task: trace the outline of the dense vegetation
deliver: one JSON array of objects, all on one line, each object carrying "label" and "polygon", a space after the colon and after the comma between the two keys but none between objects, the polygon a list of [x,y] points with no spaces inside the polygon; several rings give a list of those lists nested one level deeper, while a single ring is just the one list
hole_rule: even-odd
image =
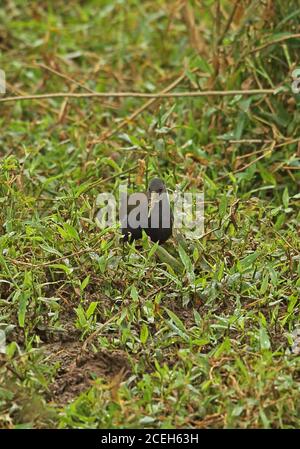
[{"label": "dense vegetation", "polygon": [[[51,1],[27,2],[12,0],[0,4],[0,68],[6,72],[7,96],[59,92],[144,92],[208,90],[275,89],[275,94],[238,95],[150,100],[138,98],[100,98],[31,100],[0,103],[0,329],[6,333],[6,354],[0,354],[0,427],[127,427],[300,427],[299,275],[300,271],[299,240],[300,95],[292,92],[292,73],[300,64],[300,3],[296,0],[184,1],[151,0]],[[160,175],[172,191],[178,184],[183,191],[205,192],[205,234],[200,240],[176,236],[161,249],[144,238],[139,245],[120,244],[120,233],[113,227],[100,231],[95,222],[97,195],[102,192],[117,193],[120,183],[129,182],[132,190],[142,191],[151,177]]]}]

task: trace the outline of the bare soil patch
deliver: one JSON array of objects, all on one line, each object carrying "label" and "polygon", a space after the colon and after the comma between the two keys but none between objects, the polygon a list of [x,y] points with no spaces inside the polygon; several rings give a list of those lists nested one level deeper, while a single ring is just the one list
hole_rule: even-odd
[{"label": "bare soil patch", "polygon": [[78,342],[69,342],[67,343],[56,343],[49,345],[47,349],[50,354],[50,358],[60,363],[55,380],[50,386],[50,399],[61,405],[67,404],[81,393],[89,388],[92,384],[93,379],[101,377],[109,379],[115,377],[121,370],[126,377],[131,371],[130,364],[126,353],[120,350],[110,351],[102,349],[95,353],[82,352],[82,344]]}]

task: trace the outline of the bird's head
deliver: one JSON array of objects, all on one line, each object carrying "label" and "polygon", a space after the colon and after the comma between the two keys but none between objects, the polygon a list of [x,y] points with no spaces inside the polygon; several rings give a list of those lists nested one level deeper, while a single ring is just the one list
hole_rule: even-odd
[{"label": "bird's head", "polygon": [[166,187],[163,181],[159,178],[156,178],[152,179],[149,185],[147,192],[148,198],[150,198],[152,193],[161,194],[166,192]]},{"label": "bird's head", "polygon": [[152,179],[147,190],[147,195],[150,206],[149,209],[149,215],[155,206],[156,203],[157,205],[162,198],[163,194],[167,194],[167,190],[165,185],[163,181],[159,178],[156,178]]}]

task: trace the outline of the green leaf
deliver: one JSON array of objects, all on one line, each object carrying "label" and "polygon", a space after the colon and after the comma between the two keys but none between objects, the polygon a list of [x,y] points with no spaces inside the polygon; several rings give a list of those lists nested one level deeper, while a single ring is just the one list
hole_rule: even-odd
[{"label": "green leaf", "polygon": [[140,336],[140,340],[142,344],[145,344],[147,341],[149,334],[148,326],[144,323],[143,322],[141,329]]},{"label": "green leaf", "polygon": [[139,424],[144,425],[151,424],[155,422],[156,420],[156,418],[149,416],[145,416],[139,420]]},{"label": "green leaf", "polygon": [[60,226],[58,226],[58,229],[62,237],[67,240],[75,240],[80,241],[79,236],[76,229],[74,227],[67,223],[64,223],[63,228]]},{"label": "green leaf", "polygon": [[225,266],[224,262],[221,262],[220,265],[219,269],[217,273],[217,279],[219,283],[222,279],[224,274]]},{"label": "green leaf", "polygon": [[49,265],[49,267],[64,271],[67,275],[71,274],[73,272],[73,268],[71,268],[63,264],[53,264]]},{"label": "green leaf", "polygon": [[202,319],[198,311],[194,309],[193,312],[195,321],[198,327],[201,327],[202,323]]},{"label": "green leaf", "polygon": [[285,213],[281,213],[277,218],[275,224],[275,226],[274,226],[277,231],[281,229],[284,224],[286,220],[286,215]]},{"label": "green leaf", "polygon": [[240,261],[240,263],[243,268],[247,268],[252,266],[256,259],[260,256],[260,252],[258,251],[257,251],[253,253],[248,255]]},{"label": "green leaf", "polygon": [[166,122],[169,117],[173,112],[176,106],[176,103],[174,103],[172,107],[164,114],[162,116],[160,120],[160,125],[163,126]]},{"label": "green leaf", "polygon": [[22,328],[24,328],[25,322],[25,316],[28,303],[28,300],[31,294],[31,292],[29,291],[23,291],[25,292],[19,291],[20,292],[18,296],[19,296],[19,303],[18,318],[19,326]]},{"label": "green leaf", "polygon": [[196,245],[193,251],[193,260],[195,264],[198,260],[199,258],[199,251],[197,247]]},{"label": "green leaf", "polygon": [[264,428],[266,429],[270,428],[270,423],[263,409],[261,407],[259,413],[259,414],[261,418],[263,425]]},{"label": "green leaf", "polygon": [[192,61],[191,68],[195,68],[197,67],[202,71],[208,73],[213,73],[213,70],[209,63],[208,64],[207,60],[200,56],[198,56]]},{"label": "green leaf", "polygon": [[247,114],[243,112],[241,112],[238,116],[236,129],[235,130],[234,135],[235,139],[240,139],[242,136],[246,121],[247,117]]},{"label": "green leaf", "polygon": [[89,274],[82,282],[80,286],[81,291],[85,291],[84,290],[87,286],[89,284],[90,276]]},{"label": "green leaf", "polygon": [[259,338],[260,346],[262,350],[266,350],[270,349],[271,346],[269,338],[267,331],[265,327],[261,327],[259,333]]},{"label": "green leaf", "polygon": [[99,303],[94,301],[92,302],[91,302],[86,312],[86,318],[88,319],[93,315],[96,308],[98,304]]},{"label": "green leaf", "polygon": [[150,259],[155,253],[158,247],[159,243],[160,242],[155,242],[157,243],[154,243],[150,250],[148,255],[148,259]]},{"label": "green leaf", "polygon": [[249,380],[249,374],[247,369],[244,363],[243,362],[240,358],[237,358],[236,360],[236,364],[238,368],[239,368],[243,375],[244,375],[245,379]]},{"label": "green leaf", "polygon": [[130,294],[132,299],[133,299],[133,301],[137,302],[139,297],[138,292],[135,286],[136,285],[132,285]]},{"label": "green leaf", "polygon": [[62,255],[58,250],[47,245],[39,244],[40,248],[47,252],[52,253],[50,254],[55,254],[57,257],[61,257]]},{"label": "green leaf", "polygon": [[165,250],[162,246],[158,246],[156,250],[156,253],[162,263],[166,263],[168,265],[172,268],[174,272],[182,274],[183,268],[184,268],[180,261],[176,259]]},{"label": "green leaf", "polygon": [[186,329],[183,323],[177,315],[167,308],[165,308],[165,309],[167,313],[171,319],[181,331],[186,332]]},{"label": "green leaf", "polygon": [[80,306],[76,309],[75,310],[76,313],[79,321],[79,323],[81,327],[85,327],[87,324],[87,322],[86,318],[85,313],[81,305],[78,305]]},{"label": "green leaf", "polygon": [[266,274],[263,279],[262,282],[260,290],[260,294],[264,295],[266,292],[268,288],[269,284],[269,276],[270,275]]},{"label": "green leaf", "polygon": [[227,336],[222,343],[217,347],[214,353],[214,356],[215,358],[219,358],[223,353],[225,353],[229,352],[231,348],[230,340]]},{"label": "green leaf", "polygon": [[232,410],[232,416],[237,417],[241,415],[244,410],[244,406],[240,405],[236,405]]},{"label": "green leaf", "polygon": [[203,338],[201,339],[194,339],[192,340],[192,344],[200,347],[204,346],[210,343],[210,340],[207,338]]},{"label": "green leaf", "polygon": [[266,184],[270,184],[274,186],[276,185],[276,179],[272,173],[268,170],[267,170],[263,164],[258,164],[259,170],[259,172],[263,180]]},{"label": "green leaf", "polygon": [[185,251],[181,245],[179,245],[178,250],[180,257],[181,261],[182,261],[187,272],[189,272],[189,273],[193,271],[193,268],[192,263],[188,255]]},{"label": "green leaf", "polygon": [[282,198],[283,204],[285,208],[288,208],[289,202],[289,198],[290,200],[288,188],[289,187],[285,187]]}]

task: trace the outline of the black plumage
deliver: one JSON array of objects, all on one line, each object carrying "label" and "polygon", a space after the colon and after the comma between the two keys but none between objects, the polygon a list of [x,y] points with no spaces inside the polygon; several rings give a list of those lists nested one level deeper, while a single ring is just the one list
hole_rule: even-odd
[{"label": "black plumage", "polygon": [[[158,178],[154,178],[150,183],[146,193],[147,194],[140,197],[140,201],[144,203],[140,209],[140,214],[136,214],[140,222],[138,225],[132,225],[129,214],[136,208],[136,205],[127,205],[127,213],[121,220],[122,233],[124,237],[124,241],[131,241],[142,238],[142,231],[143,229],[153,242],[163,243],[172,235],[173,219],[173,215],[166,187],[162,180]],[[132,194],[128,199],[128,203],[131,203]]]}]

